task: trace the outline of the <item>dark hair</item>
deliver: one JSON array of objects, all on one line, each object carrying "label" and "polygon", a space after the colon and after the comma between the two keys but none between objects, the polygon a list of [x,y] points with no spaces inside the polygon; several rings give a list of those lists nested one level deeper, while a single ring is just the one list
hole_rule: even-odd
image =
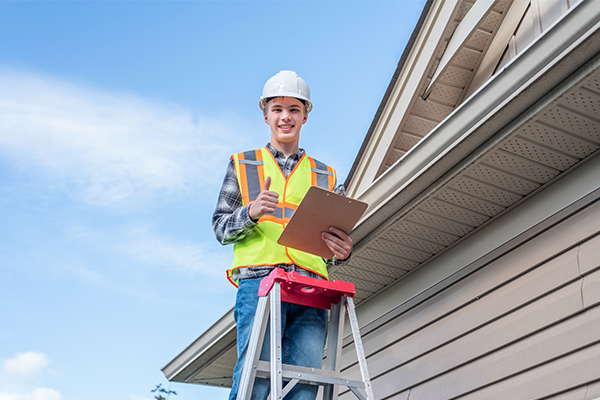
[{"label": "dark hair", "polygon": [[[268,104],[271,100],[282,97],[291,97],[289,96],[273,96],[275,97],[270,97],[265,99],[264,103],[264,107],[263,112],[266,114],[268,106]],[[301,100],[303,99],[295,98],[298,100],[302,103],[305,109],[306,112],[307,110],[307,104],[306,100]]]}]

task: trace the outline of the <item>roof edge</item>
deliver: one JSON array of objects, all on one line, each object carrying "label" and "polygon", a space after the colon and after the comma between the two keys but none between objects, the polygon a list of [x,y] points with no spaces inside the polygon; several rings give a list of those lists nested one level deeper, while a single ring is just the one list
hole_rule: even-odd
[{"label": "roof edge", "polygon": [[391,80],[379,106],[376,112],[372,122],[355,159],[346,179],[343,186],[347,188],[358,167],[358,165],[363,155],[379,121],[386,105],[391,95],[397,81],[404,67],[410,53],[414,45],[433,3],[433,0],[427,0],[422,12],[402,54]]},{"label": "roof edge", "polygon": [[166,364],[161,370],[169,381],[172,381],[195,361],[204,353],[211,348],[223,337],[227,335],[231,330],[235,328],[235,321],[233,315],[234,308],[232,308],[221,317],[210,327],[173,359]]}]

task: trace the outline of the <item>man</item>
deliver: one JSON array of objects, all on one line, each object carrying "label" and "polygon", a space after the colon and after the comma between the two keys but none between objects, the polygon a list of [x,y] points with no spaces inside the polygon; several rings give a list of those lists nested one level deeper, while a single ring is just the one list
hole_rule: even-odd
[{"label": "man", "polygon": [[[316,185],[332,190],[343,191],[343,187],[336,189],[335,169],[307,156],[299,146],[300,131],[312,108],[309,89],[304,80],[292,71],[281,71],[266,82],[259,104],[266,123],[270,128],[271,141],[264,148],[233,155],[230,160],[213,219],[213,229],[218,240],[223,244],[234,243],[234,259],[232,268],[227,271],[229,280],[238,287],[234,316],[236,321],[238,358],[234,371],[234,380],[229,400],[236,398],[258,300],[257,294],[260,281],[277,267],[315,278],[328,279],[327,266],[347,262],[352,252],[352,239],[341,230],[331,227],[329,232],[322,232],[322,238],[334,254],[334,260],[325,260],[317,256],[282,246],[276,242],[290,216],[311,186]],[[282,307],[282,363],[320,368],[327,331],[327,311],[283,302]],[[289,400],[315,400],[318,387],[309,385],[297,385],[285,398]],[[268,380],[257,378],[251,399],[263,400],[267,398],[270,388]],[[261,352],[261,359],[269,360],[269,332],[268,329]]]}]

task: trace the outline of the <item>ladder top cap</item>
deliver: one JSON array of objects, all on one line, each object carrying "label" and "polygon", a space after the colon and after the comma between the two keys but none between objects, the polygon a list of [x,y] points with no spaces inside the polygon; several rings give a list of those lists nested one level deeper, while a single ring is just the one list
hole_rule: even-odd
[{"label": "ladder top cap", "polygon": [[305,297],[305,301],[301,303],[291,300],[282,298],[282,300],[300,304],[305,302],[314,300],[320,303],[326,302],[330,304],[339,302],[340,297],[345,296],[354,297],[355,291],[355,287],[353,283],[344,281],[331,281],[303,276],[295,272],[286,273],[282,268],[275,268],[268,276],[262,279],[258,294],[259,297],[267,296],[276,281],[281,284],[282,295],[289,294],[291,298],[298,297]]}]

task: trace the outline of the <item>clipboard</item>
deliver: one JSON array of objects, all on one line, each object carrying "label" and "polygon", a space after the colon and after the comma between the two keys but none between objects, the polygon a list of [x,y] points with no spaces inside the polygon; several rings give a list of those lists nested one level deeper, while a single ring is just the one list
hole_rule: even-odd
[{"label": "clipboard", "polygon": [[321,238],[321,232],[330,232],[329,227],[333,226],[347,233],[352,230],[366,209],[368,204],[364,202],[337,194],[315,186],[311,186],[277,241],[281,245],[317,255],[327,259],[333,258],[334,254]]}]

